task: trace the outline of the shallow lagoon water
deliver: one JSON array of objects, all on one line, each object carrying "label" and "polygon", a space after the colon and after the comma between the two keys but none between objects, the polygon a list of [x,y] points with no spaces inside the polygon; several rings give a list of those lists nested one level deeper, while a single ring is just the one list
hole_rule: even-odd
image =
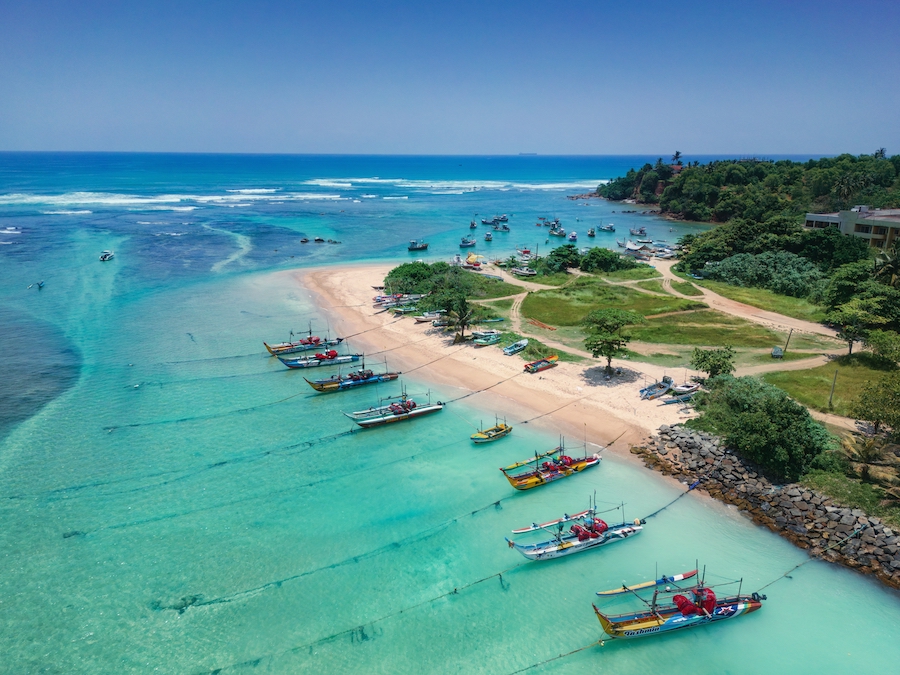
[{"label": "shallow lagoon water", "polygon": [[[291,263],[262,256],[210,271],[239,248],[234,238],[197,240],[126,231],[123,222],[149,216],[116,210],[99,220],[58,222],[17,205],[6,209],[4,222],[32,221],[16,251],[3,257],[4,308],[50,326],[81,357],[77,381],[26,420],[17,422],[0,442],[0,546],[5,567],[0,579],[1,672],[268,672],[511,672],[591,643],[602,636],[590,606],[596,590],[706,565],[709,580],[744,578],[744,591],[756,590],[806,558],[806,554],[725,506],[690,494],[650,521],[640,537],[568,559],[530,564],[505,545],[510,529],[582,508],[595,489],[601,506],[626,501],[626,519],[645,515],[676,498],[680,489],[650,472],[607,453],[601,467],[530,493],[515,493],[496,468],[556,445],[552,424],[518,424],[511,437],[485,447],[469,444],[472,425],[491,416],[490,394],[480,394],[412,424],[345,434],[352,426],[339,411],[365,407],[400,388],[396,383],[332,396],[314,395],[301,378],[262,353],[261,339],[282,339],[319,315],[302,289],[271,283],[265,271]],[[761,611],[718,626],[638,641],[605,643],[542,666],[535,672],[818,673],[864,668],[891,673],[900,657],[895,628],[900,617],[898,594],[852,572],[814,561],[764,591],[770,597]],[[546,212],[571,207],[560,190],[477,195],[493,212],[522,197]],[[395,255],[407,234],[386,234],[379,256]],[[339,235],[361,251],[367,239],[353,227]],[[39,295],[20,282],[40,276],[49,280]],[[429,382],[403,378],[412,394],[426,391]],[[95,261],[103,247],[118,251],[111,265]],[[620,600],[603,603],[615,612],[633,605]],[[446,401],[459,393],[432,391]],[[150,238],[167,241],[164,254]],[[449,234],[443,252],[454,251]]]}]

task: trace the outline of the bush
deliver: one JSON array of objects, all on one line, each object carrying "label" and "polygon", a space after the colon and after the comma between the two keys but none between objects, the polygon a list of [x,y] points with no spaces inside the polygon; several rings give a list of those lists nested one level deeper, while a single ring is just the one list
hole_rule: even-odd
[{"label": "bush", "polygon": [[625,257],[614,251],[608,249],[595,247],[591,249],[581,258],[580,265],[580,269],[585,272],[591,273],[598,272],[611,272],[628,269],[636,268],[640,265],[632,258]]},{"label": "bush", "polygon": [[708,380],[709,393],[704,397],[703,426],[713,429],[724,437],[727,443],[743,457],[786,480],[795,481],[808,471],[814,460],[832,446],[831,437],[825,429],[811,418],[807,410],[788,397],[784,391],[752,377],[733,378],[727,375]]},{"label": "bush", "polygon": [[707,264],[702,270],[705,277],[734,285],[764,288],[783,295],[806,298],[823,283],[823,275],[816,265],[806,259],[795,254],[783,251],[754,254],[743,253],[729,257],[721,261]]}]

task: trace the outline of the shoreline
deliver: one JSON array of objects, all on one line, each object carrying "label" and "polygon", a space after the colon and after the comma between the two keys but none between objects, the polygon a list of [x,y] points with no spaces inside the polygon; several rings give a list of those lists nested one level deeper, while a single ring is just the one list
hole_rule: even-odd
[{"label": "shoreline", "polygon": [[[670,406],[659,406],[657,402],[639,401],[636,395],[639,379],[612,384],[604,382],[601,376],[586,379],[585,372],[594,377],[602,370],[601,361],[587,368],[583,364],[563,363],[549,371],[533,375],[523,373],[524,361],[518,356],[506,357],[496,346],[477,349],[469,343],[455,346],[450,335],[425,324],[417,324],[409,317],[395,317],[388,313],[376,314],[373,305],[374,285],[381,285],[384,277],[395,265],[387,262],[297,269],[273,273],[309,293],[318,308],[327,316],[333,332],[349,338],[354,350],[387,360],[390,367],[458,392],[453,398],[465,395],[483,397],[486,421],[491,416],[506,417],[510,424],[532,423],[544,430],[597,445],[634,464],[644,464],[628,451],[663,424],[677,424],[688,418]],[[634,375],[645,376],[643,365]],[[628,371],[628,364],[622,364],[623,370]]]}]

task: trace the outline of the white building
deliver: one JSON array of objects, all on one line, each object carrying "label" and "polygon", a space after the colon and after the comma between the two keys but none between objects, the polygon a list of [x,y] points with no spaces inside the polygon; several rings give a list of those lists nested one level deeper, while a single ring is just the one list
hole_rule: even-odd
[{"label": "white building", "polygon": [[900,209],[871,209],[867,206],[856,206],[850,210],[824,214],[806,213],[805,228],[818,228],[837,227],[841,233],[867,239],[871,246],[883,249],[890,247],[900,235]]}]

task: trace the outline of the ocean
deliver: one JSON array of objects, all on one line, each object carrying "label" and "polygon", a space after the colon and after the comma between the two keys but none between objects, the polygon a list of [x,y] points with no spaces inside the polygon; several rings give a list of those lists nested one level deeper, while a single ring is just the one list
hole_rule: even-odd
[{"label": "ocean", "polygon": [[[591,606],[595,591],[706,565],[708,581],[742,580],[744,593],[759,589],[806,559],[806,554],[722,504],[690,494],[648,522],[641,535],[607,548],[550,562],[527,562],[503,541],[512,529],[582,509],[594,493],[609,522],[647,515],[677,497],[679,488],[608,452],[599,468],[526,494],[513,491],[497,468],[556,445],[553,425],[519,424],[509,438],[482,447],[469,443],[472,425],[493,415],[490,393],[480,394],[413,423],[353,433],[341,410],[366,408],[395,389],[390,384],[331,396],[318,395],[263,351],[262,341],[283,341],[291,331],[330,331],[322,311],[304,290],[270,282],[274,270],[369,261],[446,260],[456,253],[470,221],[508,213],[511,232],[486,243],[479,224],[477,254],[501,258],[521,247],[551,248],[538,217],[558,217],[581,245],[614,245],[632,227],[645,226],[653,239],[670,241],[706,226],[665,221],[630,206],[568,198],[656,157],[362,157],[0,153],[0,159],[0,610],[0,673],[511,673],[596,642],[602,635]],[[868,669],[891,673],[900,658],[894,627],[900,619],[900,595],[846,569],[814,561],[767,588],[763,610],[721,625],[637,641],[610,641],[536,667],[534,673],[816,673]],[[460,392],[404,376],[408,389],[448,400]],[[618,233],[586,238],[587,228],[613,222]],[[406,251],[410,239],[428,240],[427,253]],[[622,599],[602,605],[615,612],[634,606]],[[116,256],[104,264],[97,257],[107,248]],[[316,236],[341,243],[300,243]]]}]

